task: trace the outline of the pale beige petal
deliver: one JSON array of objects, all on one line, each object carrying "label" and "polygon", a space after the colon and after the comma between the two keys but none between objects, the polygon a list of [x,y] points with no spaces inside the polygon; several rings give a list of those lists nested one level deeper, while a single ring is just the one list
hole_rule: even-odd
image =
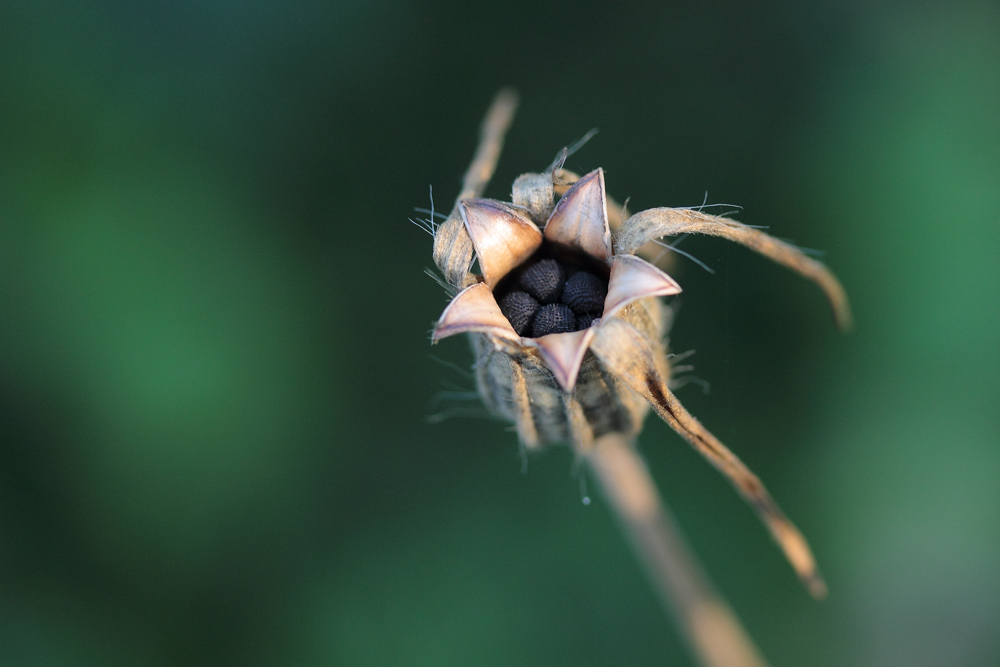
[{"label": "pale beige petal", "polygon": [[537,338],[524,339],[524,344],[529,346],[536,347],[549,368],[564,390],[571,391],[575,384],[582,360],[596,331],[595,326],[575,332],[551,334]]},{"label": "pale beige petal", "polygon": [[487,199],[469,199],[461,202],[459,206],[464,223],[472,240],[486,284],[492,288],[513,268],[519,265],[535,252],[542,242],[542,233],[524,212],[506,203]]},{"label": "pale beige petal", "polygon": [[611,256],[611,241],[608,218],[603,170],[599,168],[583,177],[572,186],[559,201],[548,221],[544,230],[545,238],[551,241],[579,249],[602,261],[607,261]]},{"label": "pale beige petal", "polygon": [[616,255],[612,263],[611,272],[603,316],[605,318],[613,316],[628,304],[636,300],[652,296],[661,296],[677,294],[682,291],[680,286],[667,274],[652,264],[632,255]]},{"label": "pale beige petal", "polygon": [[435,343],[442,339],[459,333],[474,332],[486,333],[516,341],[520,338],[500,309],[489,287],[482,283],[477,283],[461,291],[451,302],[442,314],[433,332],[432,342]]}]

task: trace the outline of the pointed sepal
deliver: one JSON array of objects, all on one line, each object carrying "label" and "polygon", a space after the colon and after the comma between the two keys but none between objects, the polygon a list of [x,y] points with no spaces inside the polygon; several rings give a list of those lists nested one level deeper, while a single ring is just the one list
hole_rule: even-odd
[{"label": "pointed sepal", "polygon": [[571,391],[575,385],[581,364],[584,356],[596,331],[595,326],[575,332],[550,334],[537,338],[525,339],[524,344],[537,348],[543,359],[561,386],[566,391]]},{"label": "pointed sepal", "polygon": [[464,223],[473,243],[484,279],[489,288],[493,288],[510,270],[522,263],[536,251],[543,241],[542,233],[525,212],[506,203],[487,199],[469,199],[461,202],[459,207]]},{"label": "pointed sepal", "polygon": [[461,333],[476,332],[489,334],[519,342],[520,338],[500,309],[489,287],[483,283],[478,283],[461,291],[450,303],[442,314],[432,334],[432,342],[436,343],[443,338]]},{"label": "pointed sepal", "polygon": [[679,294],[683,290],[670,276],[649,262],[632,255],[616,255],[612,264],[607,296],[605,302],[603,317],[608,318],[614,316],[629,303],[646,297]]},{"label": "pointed sepal", "polygon": [[578,249],[602,261],[608,261],[612,253],[610,231],[608,221],[605,187],[603,170],[599,168],[581,178],[565,193],[556,206],[547,223],[544,232],[545,238],[550,241]]}]

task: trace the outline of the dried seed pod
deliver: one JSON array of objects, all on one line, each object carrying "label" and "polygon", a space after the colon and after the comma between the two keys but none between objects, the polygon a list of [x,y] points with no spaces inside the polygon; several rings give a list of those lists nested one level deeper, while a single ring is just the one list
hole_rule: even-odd
[{"label": "dried seed pod", "polygon": [[[486,267],[485,286],[492,288],[528,257],[551,244],[562,252],[576,252],[581,260],[606,264],[610,276],[599,324],[577,331],[561,326],[558,331],[524,339],[507,321],[498,326],[495,320],[499,307],[481,308],[486,292],[465,290],[457,296],[435,330],[434,340],[463,331],[477,333],[477,380],[486,404],[513,421],[531,419],[533,425],[519,425],[519,432],[537,432],[539,440],[525,443],[527,447],[574,440],[563,404],[564,395],[572,393],[580,403],[593,437],[615,431],[632,437],[639,432],[646,405],[636,402],[636,392],[649,400],[666,419],[676,401],[665,387],[670,372],[664,345],[663,313],[657,297],[680,293],[681,287],[668,275],[650,263],[631,254],[659,233],[704,232],[744,243],[815,280],[826,290],[841,323],[850,321],[842,288],[829,271],[791,246],[731,220],[697,213],[689,224],[694,211],[662,209],[639,213],[623,222],[612,253],[602,169],[597,169],[575,182],[555,205],[536,208],[553,211],[547,221],[527,220],[524,210],[489,200],[471,200],[458,205],[481,265]],[[769,525],[788,525],[759,481],[751,477],[735,456],[699,425],[690,429],[668,419],[669,423],[732,480]],[[819,596],[824,586],[802,537],[790,530],[773,528],[772,533],[806,584]],[[546,288],[538,293],[543,299],[550,299],[561,274],[557,261],[543,260],[524,270],[530,289]],[[635,350],[634,363],[646,364],[625,374],[623,363],[611,364],[608,354],[615,349]],[[511,377],[514,365],[521,366],[526,396],[513,396],[515,384]],[[445,255],[439,265],[446,276],[456,276],[458,267]],[[594,348],[597,358],[586,353],[595,340],[604,354]],[[464,251],[454,253],[456,263],[466,262]],[[530,194],[536,202],[548,189]],[[463,277],[456,289],[470,281]],[[527,411],[511,406],[530,405]],[[455,313],[464,313],[458,322]]]},{"label": "dried seed pod", "polygon": [[[657,237],[685,233],[710,234],[741,243],[814,281],[825,291],[840,326],[849,327],[850,313],[842,287],[829,270],[794,247],[734,221],[686,209],[650,209],[626,219],[622,208],[614,244],[611,237],[604,174],[600,168],[578,178],[561,168],[517,178],[513,204],[478,198],[495,165],[501,138],[513,112],[511,100],[501,95],[484,124],[483,141],[466,177],[466,185],[449,219],[436,228],[434,260],[450,285],[458,292],[435,326],[433,342],[458,333],[471,333],[478,390],[488,408],[514,423],[523,446],[530,450],[566,442],[588,461],[602,480],[622,479],[622,469],[639,476],[641,465],[622,463],[650,407],[724,475],[756,511],[810,592],[821,598],[826,589],[805,539],[777,506],[759,479],[729,450],[684,409],[668,388],[670,369],[664,340],[671,313],[658,297],[680,294],[681,287],[659,267],[636,256]],[[626,489],[606,487],[625,523],[636,532],[636,546],[668,590],[680,597],[676,610],[697,654],[708,664],[722,665],[709,655],[719,651],[704,629],[711,626],[742,652],[742,665],[762,664],[718,597],[702,582],[691,588],[671,580],[682,570],[695,583],[702,580],[679,545],[652,547],[670,530],[653,494],[641,502]],[[522,289],[544,305],[529,316],[530,305],[504,279],[513,273]],[[566,281],[561,263],[595,270],[578,270]],[[473,250],[484,275],[469,275]],[[636,480],[635,488],[651,486],[648,479]]]}]

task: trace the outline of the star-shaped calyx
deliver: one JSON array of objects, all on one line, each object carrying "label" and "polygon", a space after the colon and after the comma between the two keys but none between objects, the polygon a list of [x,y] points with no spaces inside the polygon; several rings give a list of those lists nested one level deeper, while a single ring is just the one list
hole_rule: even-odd
[{"label": "star-shaped calyx", "polygon": [[458,293],[444,311],[433,332],[433,342],[458,333],[475,332],[487,335],[498,347],[513,346],[528,354],[536,350],[565,392],[574,388],[581,363],[598,329],[633,302],[644,298],[678,294],[682,289],[670,276],[649,262],[630,254],[615,254],[609,226],[603,169],[598,169],[579,179],[559,200],[541,231],[527,209],[491,199],[467,199],[458,204],[462,220],[475,248],[481,273],[477,282]]}]

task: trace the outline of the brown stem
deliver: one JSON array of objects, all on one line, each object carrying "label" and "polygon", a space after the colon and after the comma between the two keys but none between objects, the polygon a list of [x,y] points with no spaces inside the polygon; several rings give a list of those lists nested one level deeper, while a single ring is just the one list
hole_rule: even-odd
[{"label": "brown stem", "polygon": [[657,369],[653,353],[639,332],[627,322],[613,317],[599,326],[590,348],[612,374],[649,401],[661,418],[686,440],[729,480],[760,517],[811,594],[817,598],[825,597],[827,589],[806,540],[778,506],[757,476],[752,473],[738,457],[688,413],[668,388],[664,378]]},{"label": "brown stem", "polygon": [[491,179],[503,147],[504,137],[512,122],[518,105],[518,95],[513,89],[505,88],[497,93],[484,119],[480,129],[480,140],[472,161],[463,178],[463,187],[456,199],[453,209],[453,215],[457,210],[458,203],[465,199],[480,197]]},{"label": "brown stem", "polygon": [[462,200],[481,196],[493,174],[503,146],[504,137],[513,119],[518,103],[518,96],[511,88],[498,91],[481,125],[479,144],[472,161],[464,176],[462,189],[457,197],[449,218],[439,225],[435,233],[433,255],[436,264],[449,284],[458,289],[469,286],[471,278],[468,273],[472,264],[473,246],[458,210],[458,204]]},{"label": "brown stem", "polygon": [[674,617],[691,651],[703,667],[767,667],[764,659],[730,607],[718,594],[699,565],[658,492],[646,465],[626,436],[614,433],[599,438],[582,454],[600,484],[604,496],[615,512],[636,553],[653,583],[662,603]]}]

